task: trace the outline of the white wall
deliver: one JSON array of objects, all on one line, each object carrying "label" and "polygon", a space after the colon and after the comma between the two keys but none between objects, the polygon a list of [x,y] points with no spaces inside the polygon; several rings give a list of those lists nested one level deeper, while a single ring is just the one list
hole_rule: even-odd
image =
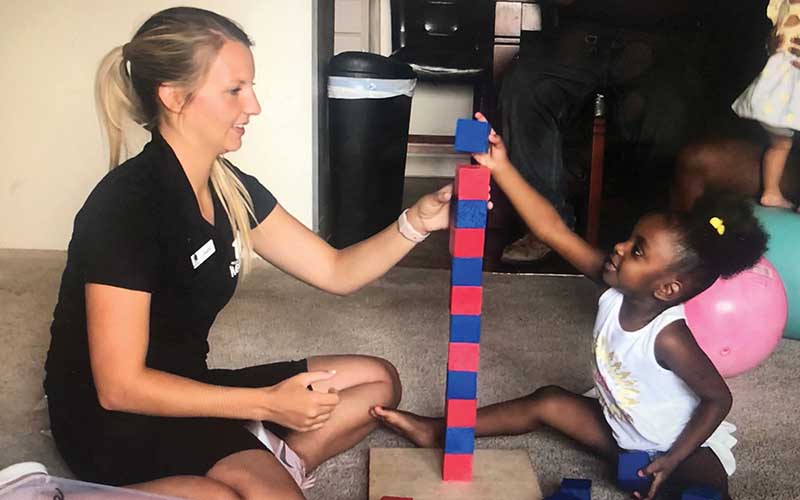
[{"label": "white wall", "polygon": [[377,53],[386,56],[390,55],[391,49],[390,0],[334,0],[335,10],[334,43],[334,54],[346,51],[361,51]]},{"label": "white wall", "polygon": [[454,136],[457,118],[470,118],[472,114],[473,100],[473,86],[469,84],[443,84],[421,81],[416,86],[412,104],[409,133],[420,135],[437,135]]},{"label": "white wall", "polygon": [[334,53],[349,51],[369,51],[369,36],[370,0],[335,0],[334,46]]},{"label": "white wall", "polygon": [[313,83],[312,0],[138,0],[134,2],[90,0],[32,0],[0,2],[0,19],[4,19],[0,37],[0,149],[3,153],[0,177],[0,248],[65,249],[70,236],[74,216],[97,181],[107,172],[107,150],[94,110],[93,77],[101,57],[113,47],[126,42],[149,15],[169,6],[189,5],[213,9],[238,21],[255,42],[256,89],[263,108],[262,115],[251,121],[243,149],[230,158],[244,170],[256,176],[276,194],[280,202],[306,225],[313,225],[313,134],[312,111]]}]

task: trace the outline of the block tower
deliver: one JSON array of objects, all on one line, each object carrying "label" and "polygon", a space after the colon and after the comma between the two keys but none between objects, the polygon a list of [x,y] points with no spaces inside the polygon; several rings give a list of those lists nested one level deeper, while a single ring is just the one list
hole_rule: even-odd
[{"label": "block tower", "polygon": [[[450,305],[450,328],[446,388],[446,428],[443,467],[443,480],[471,481],[472,472],[477,403],[476,395],[481,323],[483,255],[489,193],[490,172],[485,166],[459,165],[456,170],[450,230],[450,252],[452,256]],[[463,152],[486,152],[490,128],[488,123],[469,120],[457,120],[455,150]]]}]

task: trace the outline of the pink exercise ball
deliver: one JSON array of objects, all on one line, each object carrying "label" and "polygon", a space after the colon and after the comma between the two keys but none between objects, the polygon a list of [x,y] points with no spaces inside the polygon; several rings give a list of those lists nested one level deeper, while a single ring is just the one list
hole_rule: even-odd
[{"label": "pink exercise ball", "polygon": [[731,377],[753,369],[770,355],[779,342],[786,324],[788,307],[786,294],[782,280],[770,262],[763,257],[755,266],[728,279],[719,279],[710,287],[686,303],[685,310],[688,325],[699,345],[710,359],[722,376]]}]

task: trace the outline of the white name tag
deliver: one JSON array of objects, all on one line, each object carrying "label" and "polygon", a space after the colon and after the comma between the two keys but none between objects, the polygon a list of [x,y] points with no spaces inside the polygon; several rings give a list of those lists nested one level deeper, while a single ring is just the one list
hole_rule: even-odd
[{"label": "white name tag", "polygon": [[197,250],[190,258],[193,268],[196,269],[208,259],[212,255],[215,253],[215,248],[213,240],[210,240]]}]

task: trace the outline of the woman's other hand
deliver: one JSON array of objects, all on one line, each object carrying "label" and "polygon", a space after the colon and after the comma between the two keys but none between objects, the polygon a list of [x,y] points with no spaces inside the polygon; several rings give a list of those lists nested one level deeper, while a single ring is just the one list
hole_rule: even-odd
[{"label": "woman's other hand", "polygon": [[339,395],[333,390],[328,393],[313,391],[313,385],[317,382],[331,379],[336,372],[308,372],[299,374],[285,380],[273,386],[259,389],[267,394],[258,419],[271,421],[293,430],[301,432],[313,431],[322,428],[330,418],[339,401]]}]

